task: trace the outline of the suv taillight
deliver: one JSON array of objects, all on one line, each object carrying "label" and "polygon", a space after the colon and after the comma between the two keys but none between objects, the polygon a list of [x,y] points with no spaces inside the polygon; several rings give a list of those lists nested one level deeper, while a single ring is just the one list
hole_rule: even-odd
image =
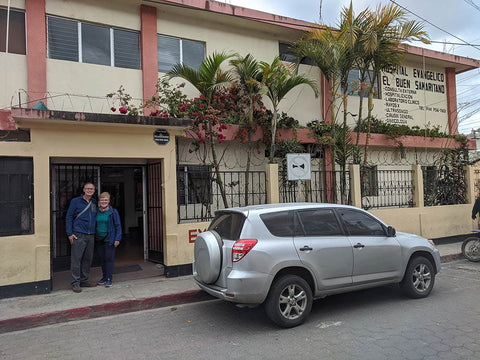
[{"label": "suv taillight", "polygon": [[232,262],[237,262],[241,260],[257,243],[258,241],[255,239],[242,239],[244,240],[239,240],[235,242],[232,248]]}]

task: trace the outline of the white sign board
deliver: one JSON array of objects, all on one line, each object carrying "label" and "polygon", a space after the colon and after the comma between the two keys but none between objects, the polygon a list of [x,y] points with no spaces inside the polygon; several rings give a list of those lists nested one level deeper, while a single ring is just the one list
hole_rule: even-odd
[{"label": "white sign board", "polygon": [[298,153],[291,153],[286,155],[287,161],[287,170],[288,180],[311,180],[311,159],[310,154]]}]

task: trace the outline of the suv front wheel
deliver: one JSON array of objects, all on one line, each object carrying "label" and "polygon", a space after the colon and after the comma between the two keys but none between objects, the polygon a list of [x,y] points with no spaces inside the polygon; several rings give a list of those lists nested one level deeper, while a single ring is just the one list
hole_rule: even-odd
[{"label": "suv front wheel", "polygon": [[433,288],[435,280],[435,272],[432,263],[426,258],[421,255],[410,260],[403,279],[400,284],[400,287],[407,296],[413,298],[423,298],[429,295]]},{"label": "suv front wheel", "polygon": [[287,328],[296,326],[301,324],[305,321],[311,310],[313,298],[311,289],[307,282],[301,277],[294,275],[285,275],[275,280],[272,285],[264,305],[267,316],[275,323],[280,326]]}]

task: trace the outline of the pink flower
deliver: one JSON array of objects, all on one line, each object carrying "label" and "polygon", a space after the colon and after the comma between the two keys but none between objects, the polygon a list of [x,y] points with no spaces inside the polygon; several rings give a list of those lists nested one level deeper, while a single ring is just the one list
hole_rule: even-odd
[{"label": "pink flower", "polygon": [[129,111],[124,107],[123,106],[119,108],[119,112],[123,114],[125,114]]},{"label": "pink flower", "polygon": [[114,112],[116,111],[116,108],[115,107],[111,107],[111,111]]}]

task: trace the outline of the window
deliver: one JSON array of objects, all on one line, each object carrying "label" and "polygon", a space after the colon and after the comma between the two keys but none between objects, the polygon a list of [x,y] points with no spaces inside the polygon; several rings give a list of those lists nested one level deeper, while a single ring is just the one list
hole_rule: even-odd
[{"label": "window", "polygon": [[241,231],[245,220],[245,215],[238,213],[227,213],[221,212],[216,214],[210,225],[208,230],[214,230],[220,235],[222,239],[237,240],[240,238]]},{"label": "window", "polygon": [[140,40],[138,32],[106,27],[92,24],[79,22],[72,20],[49,16],[47,18],[48,44],[48,58],[73,61],[103,65],[135,69],[140,69]]},{"label": "window", "polygon": [[7,17],[9,22],[8,31],[8,53],[22,54],[26,54],[26,45],[25,22],[25,13],[22,11],[10,10],[9,15],[7,9],[0,8],[0,52],[6,52]]},{"label": "window", "polygon": [[63,60],[78,61],[79,57],[78,38],[77,30],[78,31],[77,22],[70,20],[58,18],[47,17],[48,25],[48,56],[51,58]]},{"label": "window", "polygon": [[263,222],[272,235],[280,237],[293,237],[294,233],[294,228],[293,211],[282,211],[278,212],[267,213],[259,216]]},{"label": "window", "polygon": [[375,219],[367,214],[356,210],[342,209],[340,212],[342,218],[350,235],[353,236],[386,236],[384,226]]},{"label": "window", "polygon": [[187,165],[177,167],[177,183],[178,203],[179,205],[194,204],[207,204],[211,202],[211,185],[210,166],[185,166]]},{"label": "window", "polygon": [[378,189],[377,166],[370,166],[362,168],[362,173],[361,177],[362,181],[362,196],[378,196]]},{"label": "window", "polygon": [[164,73],[169,72],[173,65],[178,63],[182,63],[198,70],[202,61],[205,57],[205,44],[202,42],[177,38],[161,35],[157,35],[158,55],[158,71]]},{"label": "window", "polygon": [[[347,83],[348,84],[347,93],[348,95],[359,96],[361,90],[364,97],[368,97],[368,89],[366,89],[364,85],[362,90],[360,84],[360,69],[353,69],[349,71]],[[380,99],[379,84],[379,80],[377,77],[374,87],[374,98]],[[369,70],[364,81],[366,84],[370,84],[371,80],[370,80],[373,76],[373,72]]]},{"label": "window", "polygon": [[343,235],[333,210],[329,209],[313,209],[311,210],[298,211],[299,225],[295,234],[301,236],[326,236]]},{"label": "window", "polygon": [[110,54],[110,30],[106,27],[89,24],[81,24],[82,44],[82,62],[103,65],[111,65]]},{"label": "window", "polygon": [[33,158],[7,157],[0,157],[0,236],[5,236],[31,234],[33,233]]},{"label": "window", "polygon": [[[279,43],[279,55],[281,60],[283,61],[295,63],[298,61],[298,57],[293,47],[288,44],[284,43]],[[307,57],[303,57],[300,61],[300,64],[305,64],[314,66],[316,64],[311,59]]]}]

